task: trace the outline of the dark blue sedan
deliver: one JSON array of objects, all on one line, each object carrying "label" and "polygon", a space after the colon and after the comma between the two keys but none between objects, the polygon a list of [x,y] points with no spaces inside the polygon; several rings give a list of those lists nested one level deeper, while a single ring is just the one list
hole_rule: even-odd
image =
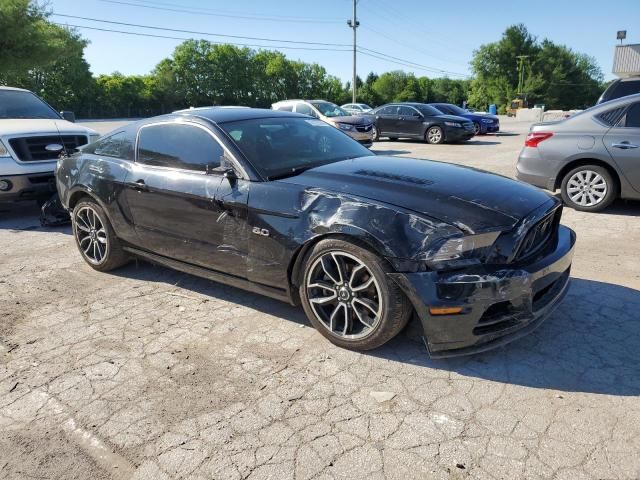
[{"label": "dark blue sedan", "polygon": [[431,103],[430,105],[436,108],[445,114],[465,117],[473,122],[475,131],[475,135],[479,135],[498,132],[500,128],[499,119],[497,116],[488,114],[471,112],[453,104],[445,103]]}]

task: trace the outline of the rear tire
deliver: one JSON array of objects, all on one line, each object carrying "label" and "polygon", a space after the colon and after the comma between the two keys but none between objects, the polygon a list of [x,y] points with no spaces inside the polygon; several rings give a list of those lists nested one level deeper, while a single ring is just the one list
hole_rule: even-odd
[{"label": "rear tire", "polygon": [[369,350],[380,346],[396,336],[406,325],[413,310],[411,304],[398,285],[387,277],[387,273],[392,271],[390,266],[369,250],[349,242],[337,239],[325,239],[316,244],[305,260],[303,279],[299,291],[304,310],[311,323],[319,332],[333,343],[341,347],[353,350]]},{"label": "rear tire", "polygon": [[583,165],[569,171],[564,177],[561,184],[561,193],[563,200],[567,205],[576,210],[588,212],[597,212],[605,209],[618,197],[618,186],[608,170],[602,167],[594,165]]},{"label": "rear tire", "polygon": [[128,262],[129,257],[123,249],[104,211],[97,202],[91,199],[84,199],[77,203],[71,216],[74,236],[76,243],[82,257],[93,269],[104,272],[112,270],[124,265]]}]

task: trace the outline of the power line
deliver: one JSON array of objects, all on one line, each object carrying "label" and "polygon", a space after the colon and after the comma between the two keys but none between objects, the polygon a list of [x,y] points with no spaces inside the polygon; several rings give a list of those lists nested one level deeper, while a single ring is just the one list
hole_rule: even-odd
[{"label": "power line", "polygon": [[83,20],[109,24],[157,30],[182,33],[239,39],[244,40],[266,41],[271,42],[311,45],[341,47],[350,47],[350,44],[325,43],[319,42],[299,41],[258,37],[243,36],[239,35],[221,34],[209,32],[196,31],[163,27],[130,23],[78,16],[65,14],[54,13],[51,15],[55,16]]},{"label": "power line", "polygon": [[308,23],[342,23],[338,21],[328,20],[318,20],[305,18],[297,19],[274,17],[251,15],[244,15],[221,13],[214,13],[210,11],[191,8],[185,8],[178,5],[164,6],[148,5],[120,0],[99,0],[108,3],[117,4],[149,9],[191,14],[241,19],[279,22]]},{"label": "power line", "polygon": [[[242,12],[207,8],[201,7],[191,7],[169,2],[165,2],[149,0],[136,0],[137,3],[149,4],[159,6],[177,7],[192,10],[211,12],[216,13],[238,15],[245,16],[246,14]],[[283,15],[279,15],[276,17],[254,14],[256,15],[248,15],[252,18],[260,19],[264,17],[271,19],[277,18],[278,19],[288,19],[298,21],[304,20],[308,21],[310,17]],[[336,23],[341,23],[333,18],[321,18],[313,16],[314,21],[318,21]]]},{"label": "power line", "polygon": [[372,54],[382,57],[387,57],[380,59],[385,59],[391,61],[395,61],[394,63],[404,64],[406,66],[417,68],[424,70],[429,71],[436,73],[442,73],[454,76],[468,77],[468,75],[427,66],[394,56],[386,54],[385,53],[363,47],[359,47],[359,52],[366,54],[366,52],[370,52],[369,56],[373,56]]},{"label": "power line", "polygon": [[[184,37],[179,37],[146,33],[136,32],[132,32],[81,25],[68,24],[53,22],[56,25],[64,27],[69,27],[93,30],[107,32],[146,37],[168,39],[185,41],[188,40],[192,40],[192,38]],[[211,43],[221,45],[229,44],[238,46],[262,48],[287,49],[296,50],[325,51],[346,52],[350,52],[350,49],[322,48],[286,46],[253,44],[230,42],[223,42],[209,41]]]},{"label": "power line", "polygon": [[423,49],[411,44],[407,42],[403,42],[392,36],[378,30],[372,28],[367,25],[362,27],[370,31],[375,34],[382,37],[392,41],[400,45],[414,50],[434,59],[449,63],[453,65],[462,66],[462,65],[451,63],[449,60],[436,56],[429,52]]},{"label": "power line", "polygon": [[431,73],[435,73],[442,74],[450,76],[457,76],[462,74],[454,74],[453,72],[449,72],[428,67],[423,67],[408,63],[391,59],[387,57],[381,56],[364,51],[359,48],[358,51],[362,54],[374,58],[395,64],[406,67],[418,70],[422,70],[427,71]]},{"label": "power line", "polygon": [[[346,51],[351,45],[345,44],[299,41],[269,38],[222,34],[164,27],[123,22],[57,13],[53,13],[54,16],[77,19],[108,24],[170,32],[212,36],[237,39],[281,43],[307,45],[314,45],[322,47],[345,47],[344,49],[324,48],[310,48],[269,45],[227,42],[210,42],[217,44],[230,43],[235,45],[255,47],[318,51]],[[357,51],[362,53],[369,52],[371,57],[389,61],[396,60],[391,62],[412,68],[416,68],[431,72],[465,77],[468,75],[435,68],[364,47],[358,47]],[[179,40],[187,40],[190,38],[162,35],[155,35],[139,32],[134,32],[80,25],[68,25],[76,28],[80,28],[132,35]]]}]

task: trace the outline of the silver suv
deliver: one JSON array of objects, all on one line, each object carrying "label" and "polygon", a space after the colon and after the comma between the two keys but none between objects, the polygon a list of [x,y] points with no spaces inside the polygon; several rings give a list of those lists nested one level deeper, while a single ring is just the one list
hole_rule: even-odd
[{"label": "silver suv", "polygon": [[593,212],[603,210],[617,198],[640,199],[640,94],[635,94],[600,104],[576,115],[560,121],[540,123],[532,126],[518,160],[517,169],[518,179],[552,191],[559,189],[566,204],[577,210]]},{"label": "silver suv", "polygon": [[[90,143],[99,137],[98,133],[91,129],[77,125],[67,120],[39,97],[27,90],[8,87],[0,87],[0,202],[7,202],[48,198],[55,190],[54,170],[58,159],[63,152],[70,153],[80,146]],[[73,113],[63,112],[64,116],[73,121]]]},{"label": "silver suv", "polygon": [[371,146],[373,142],[373,123],[370,119],[352,115],[337,105],[333,103],[323,100],[285,100],[273,104],[271,109],[275,110],[295,112],[307,115],[321,120],[337,128],[355,140],[367,147]]}]

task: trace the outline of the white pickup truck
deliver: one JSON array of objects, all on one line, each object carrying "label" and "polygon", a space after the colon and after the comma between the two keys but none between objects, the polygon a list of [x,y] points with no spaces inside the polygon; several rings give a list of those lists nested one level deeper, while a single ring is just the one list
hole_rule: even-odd
[{"label": "white pickup truck", "polygon": [[0,86],[0,203],[22,200],[40,200],[48,198],[55,190],[54,171],[58,157],[64,152],[71,153],[78,147],[95,141],[99,136],[97,131],[71,123],[75,120],[72,112],[59,113],[35,94],[27,90]]}]

